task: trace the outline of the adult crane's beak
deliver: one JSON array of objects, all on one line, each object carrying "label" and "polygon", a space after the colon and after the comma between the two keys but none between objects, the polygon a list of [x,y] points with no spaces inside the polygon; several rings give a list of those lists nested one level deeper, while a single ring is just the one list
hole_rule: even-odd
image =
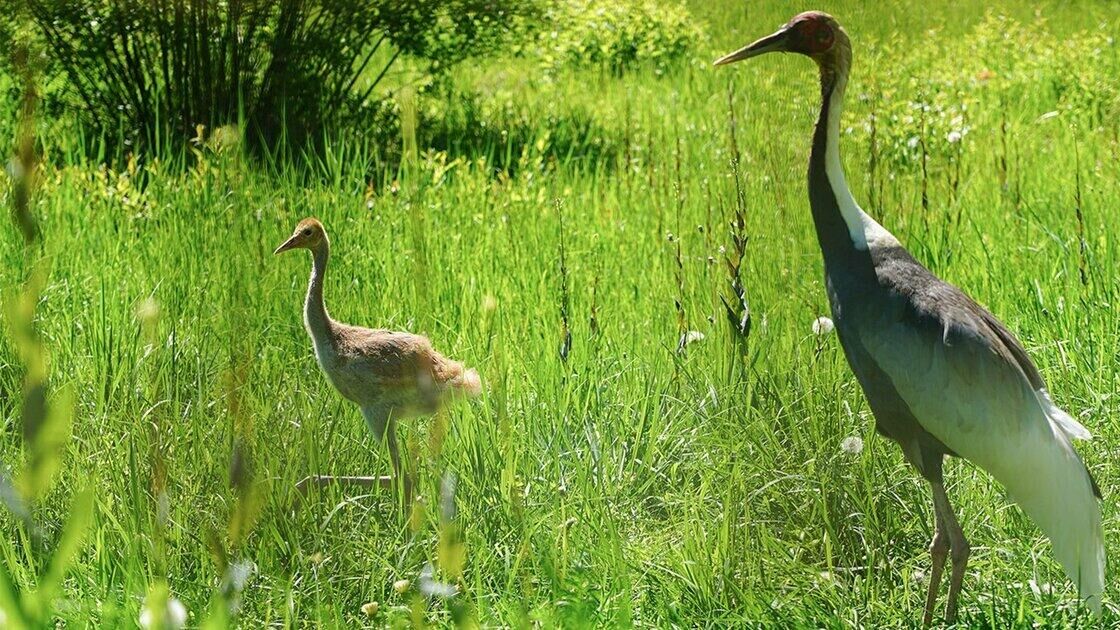
[{"label": "adult crane's beak", "polygon": [[786,26],[774,33],[758,40],[738,50],[721,57],[713,63],[717,66],[727,64],[751,58],[760,55],[772,52],[786,52],[789,30]]},{"label": "adult crane's beak", "polygon": [[292,249],[298,245],[298,240],[299,234],[297,234],[292,236],[275,250],[273,254],[279,254]]}]

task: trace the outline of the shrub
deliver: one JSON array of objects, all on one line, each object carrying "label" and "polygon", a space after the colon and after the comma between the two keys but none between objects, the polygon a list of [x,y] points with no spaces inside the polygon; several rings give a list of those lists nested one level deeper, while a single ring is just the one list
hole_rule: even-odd
[{"label": "shrub", "polygon": [[359,107],[402,54],[414,57],[439,72],[454,62],[493,47],[516,17],[533,11],[534,3],[517,0],[380,0],[360,2],[344,0],[28,0],[31,12],[52,54],[69,79],[69,85],[87,123],[111,138],[121,135],[126,143],[156,143],[167,138],[180,144],[193,137],[198,124],[212,128],[244,120],[250,144],[272,146],[284,133],[296,145],[319,135],[324,126]]},{"label": "shrub", "polygon": [[662,71],[672,62],[683,56],[702,37],[702,32],[693,22],[686,8],[678,3],[649,0],[557,0],[546,9],[544,24],[553,26],[543,28],[527,40],[520,51],[524,56],[536,57],[546,69],[555,70],[565,66],[572,67],[600,66],[619,74],[641,63],[650,63]]}]

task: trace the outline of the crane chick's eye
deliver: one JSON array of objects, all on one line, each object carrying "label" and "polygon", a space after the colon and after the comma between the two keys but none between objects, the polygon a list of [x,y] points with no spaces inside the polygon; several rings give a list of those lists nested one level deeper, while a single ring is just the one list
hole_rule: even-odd
[{"label": "crane chick's eye", "polygon": [[313,231],[309,228],[305,228],[301,233],[305,236],[310,236],[312,232]]}]

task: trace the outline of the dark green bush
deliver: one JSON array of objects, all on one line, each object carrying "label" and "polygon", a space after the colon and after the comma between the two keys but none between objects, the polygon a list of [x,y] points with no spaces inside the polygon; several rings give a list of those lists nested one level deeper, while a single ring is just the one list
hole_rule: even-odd
[{"label": "dark green bush", "polygon": [[295,147],[321,135],[323,128],[361,107],[385,73],[402,55],[412,57],[436,73],[462,59],[488,50],[505,34],[514,18],[532,11],[535,3],[517,0],[243,0],[28,0],[28,6],[56,63],[69,80],[69,88],[85,123],[111,140],[119,137],[126,145],[181,144],[195,136],[199,124],[211,128],[243,121],[250,146],[273,146],[283,136]]}]

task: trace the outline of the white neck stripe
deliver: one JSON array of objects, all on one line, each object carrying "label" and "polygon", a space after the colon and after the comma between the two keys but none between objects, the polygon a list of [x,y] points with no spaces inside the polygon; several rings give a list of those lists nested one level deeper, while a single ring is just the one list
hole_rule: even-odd
[{"label": "white neck stripe", "polygon": [[853,197],[847,184],[839,152],[840,119],[847,79],[844,74],[839,74],[830,96],[827,126],[827,134],[825,160],[825,170],[839,209],[847,228],[854,247],[859,250],[867,251],[869,241],[876,241],[888,236],[891,241],[897,242],[890,234],[861,209]]}]

